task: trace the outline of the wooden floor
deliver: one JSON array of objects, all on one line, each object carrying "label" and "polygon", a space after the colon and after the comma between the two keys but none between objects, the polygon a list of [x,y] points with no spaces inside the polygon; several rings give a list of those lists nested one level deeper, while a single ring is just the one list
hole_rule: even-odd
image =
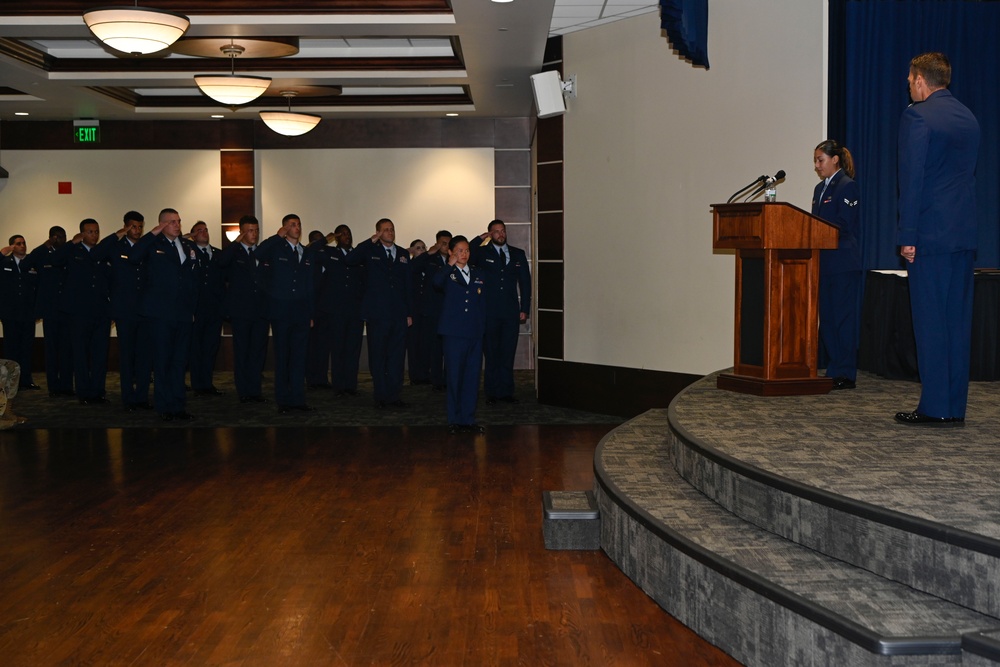
[{"label": "wooden floor", "polygon": [[492,427],[486,436],[446,436],[439,427],[11,431],[0,433],[0,659],[3,665],[536,665],[719,666],[736,664],[667,615],[630,582],[601,552],[546,551],[541,538],[541,491],[592,488],[592,453],[608,426]]}]

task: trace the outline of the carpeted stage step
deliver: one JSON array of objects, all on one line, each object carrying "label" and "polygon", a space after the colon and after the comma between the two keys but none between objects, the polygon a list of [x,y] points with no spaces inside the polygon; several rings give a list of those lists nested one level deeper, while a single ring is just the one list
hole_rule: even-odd
[{"label": "carpeted stage step", "polygon": [[805,547],[744,521],[695,489],[674,470],[668,436],[672,426],[666,410],[651,411],[619,427],[603,440],[595,458],[596,488],[602,520],[602,547],[620,568],[664,608],[696,632],[746,664],[773,667],[781,665],[990,665],[999,660],[1000,620],[925,593]]}]

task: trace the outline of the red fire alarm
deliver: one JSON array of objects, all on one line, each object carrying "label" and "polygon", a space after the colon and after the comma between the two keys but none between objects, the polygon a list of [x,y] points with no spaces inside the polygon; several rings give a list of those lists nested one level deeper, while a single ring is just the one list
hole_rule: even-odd
[{"label": "red fire alarm", "polygon": [[68,194],[66,195],[72,194],[72,182],[58,182],[58,194]]}]

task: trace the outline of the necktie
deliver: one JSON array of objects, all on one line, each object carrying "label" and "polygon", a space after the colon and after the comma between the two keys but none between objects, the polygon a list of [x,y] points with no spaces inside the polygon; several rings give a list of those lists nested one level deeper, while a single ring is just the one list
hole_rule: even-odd
[{"label": "necktie", "polygon": [[469,273],[467,268],[464,268],[460,270],[467,285],[470,283],[470,278]]},{"label": "necktie", "polygon": [[826,191],[829,185],[829,181],[826,181],[822,190],[818,201],[817,204],[821,204]]},{"label": "necktie", "polygon": [[386,248],[386,254],[388,259],[390,263],[392,263],[394,259],[391,246],[390,248]]},{"label": "necktie", "polygon": [[210,262],[210,256],[208,252],[207,248],[201,248],[200,251],[202,262],[207,266]]},{"label": "necktie", "polygon": [[251,247],[247,249],[247,251],[250,259],[254,262],[254,265],[256,268],[257,264],[255,257],[255,251],[254,247]]}]

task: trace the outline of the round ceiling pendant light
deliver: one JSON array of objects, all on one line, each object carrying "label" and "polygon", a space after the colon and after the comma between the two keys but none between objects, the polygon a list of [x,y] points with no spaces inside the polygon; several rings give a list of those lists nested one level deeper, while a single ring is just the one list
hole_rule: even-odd
[{"label": "round ceiling pendant light", "polygon": [[91,31],[102,43],[115,50],[134,55],[146,55],[166,49],[184,34],[190,25],[188,17],[182,14],[135,6],[131,7],[104,7],[91,10],[83,14],[83,20]]}]

